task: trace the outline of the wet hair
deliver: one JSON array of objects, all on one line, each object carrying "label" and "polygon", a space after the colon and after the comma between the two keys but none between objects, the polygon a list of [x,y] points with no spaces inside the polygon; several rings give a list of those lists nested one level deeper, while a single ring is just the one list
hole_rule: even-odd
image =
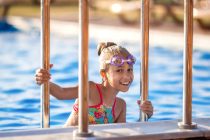
[{"label": "wet hair", "polygon": [[105,70],[106,70],[106,69],[109,64],[106,64],[105,61],[110,60],[114,55],[118,55],[126,58],[127,57],[132,54],[130,52],[129,53],[127,49],[121,46],[118,46],[116,43],[112,42],[102,42],[100,43],[99,43],[97,47],[98,51],[99,60],[100,66],[100,71]]}]

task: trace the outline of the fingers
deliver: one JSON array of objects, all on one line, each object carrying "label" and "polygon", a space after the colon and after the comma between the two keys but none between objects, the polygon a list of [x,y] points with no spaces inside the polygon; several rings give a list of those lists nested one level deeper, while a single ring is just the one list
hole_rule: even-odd
[{"label": "fingers", "polygon": [[137,104],[140,105],[141,104],[141,100],[137,100]]},{"label": "fingers", "polygon": [[50,70],[53,66],[53,64],[50,64]]},{"label": "fingers", "polygon": [[[151,101],[145,100],[147,101],[143,101],[141,105],[140,103],[140,108],[143,112],[147,114],[149,118],[153,115],[153,107]],[[137,102],[138,102],[138,101],[137,100]]]},{"label": "fingers", "polygon": [[141,102],[140,100],[141,106],[152,106],[152,105],[151,101],[146,100]]},{"label": "fingers", "polygon": [[40,76],[36,75],[35,78],[36,82],[41,84],[44,83],[48,82],[51,78],[52,77],[46,76]]},{"label": "fingers", "polygon": [[141,106],[152,106],[152,105],[151,101],[147,100],[146,100],[142,102],[141,100],[137,100],[137,104],[139,104]]},{"label": "fingers", "polygon": [[47,70],[43,69],[37,69],[36,72],[35,76],[35,80],[38,85],[40,85],[47,82],[51,79],[51,75]]}]

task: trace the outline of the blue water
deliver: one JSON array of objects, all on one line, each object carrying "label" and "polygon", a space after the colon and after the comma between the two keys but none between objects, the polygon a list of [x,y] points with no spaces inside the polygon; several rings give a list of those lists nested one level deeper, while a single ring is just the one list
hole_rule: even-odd
[{"label": "blue water", "polygon": [[[39,30],[34,29],[29,32],[16,32],[12,33],[6,32],[0,34],[0,98],[0,130],[4,131],[8,130],[27,129],[40,128],[40,87],[35,84],[34,79],[35,70],[40,67],[40,35]],[[181,119],[182,105],[182,82],[183,54],[181,50],[173,50],[169,47],[165,48],[164,46],[156,46],[154,47],[150,47],[149,78],[149,98],[153,103],[155,111],[153,116],[150,121]],[[63,86],[70,86],[78,84],[78,36],[64,36],[52,34],[51,37],[51,61],[54,65],[51,71],[52,75],[52,81]],[[194,50],[193,63],[193,117],[210,117],[210,52],[204,51]],[[137,59],[134,69],[135,77],[134,81],[128,93],[119,93],[119,96],[125,99],[127,103],[127,122],[135,122],[139,119],[138,107],[135,101],[140,97],[139,93],[140,89],[140,61]],[[50,120],[51,127],[59,127],[63,125],[67,119],[71,111],[74,100],[58,100],[51,96],[50,103]],[[92,38],[90,39],[89,60],[89,79],[97,82],[101,82],[99,74],[98,59],[96,49],[97,42]],[[125,42],[123,41],[119,43],[126,47],[138,58],[140,52],[138,42]]]}]

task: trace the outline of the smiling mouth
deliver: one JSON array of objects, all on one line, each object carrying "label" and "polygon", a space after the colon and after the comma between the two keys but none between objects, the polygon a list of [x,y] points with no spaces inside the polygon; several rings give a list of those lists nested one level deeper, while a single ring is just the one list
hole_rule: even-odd
[{"label": "smiling mouth", "polygon": [[125,86],[129,86],[130,84],[130,82],[123,82],[125,83],[120,82],[121,85]]}]

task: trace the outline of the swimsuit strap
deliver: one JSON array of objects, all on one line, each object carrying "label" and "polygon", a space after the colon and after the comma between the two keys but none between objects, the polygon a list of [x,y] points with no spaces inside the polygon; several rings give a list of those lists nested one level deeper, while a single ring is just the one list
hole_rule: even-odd
[{"label": "swimsuit strap", "polygon": [[[100,97],[100,103],[96,105],[88,106],[91,108],[95,108],[100,107],[103,103],[102,93],[100,88],[98,84],[96,84],[97,89]],[[74,111],[78,112],[78,104],[74,104],[73,107]]]},{"label": "swimsuit strap", "polygon": [[89,106],[89,107],[96,108],[103,104],[103,102],[102,93],[100,88],[98,84],[96,84],[96,87],[98,91],[100,98],[100,103],[96,105]]},{"label": "swimsuit strap", "polygon": [[116,97],[114,103],[112,107],[112,113],[115,120],[115,109],[116,101]]},{"label": "swimsuit strap", "polygon": [[100,103],[98,104],[103,104],[103,100],[102,93],[101,89],[97,83],[96,85],[97,89],[100,96]]},{"label": "swimsuit strap", "polygon": [[[96,84],[97,89],[100,96],[100,103],[97,105],[96,106],[102,105],[101,104],[103,104],[103,97],[102,97],[102,91],[101,91],[101,88],[99,87],[99,84]],[[112,113],[115,120],[115,109],[114,109],[116,104],[116,97],[113,106],[112,106]],[[95,106],[94,107],[95,107]]]}]

